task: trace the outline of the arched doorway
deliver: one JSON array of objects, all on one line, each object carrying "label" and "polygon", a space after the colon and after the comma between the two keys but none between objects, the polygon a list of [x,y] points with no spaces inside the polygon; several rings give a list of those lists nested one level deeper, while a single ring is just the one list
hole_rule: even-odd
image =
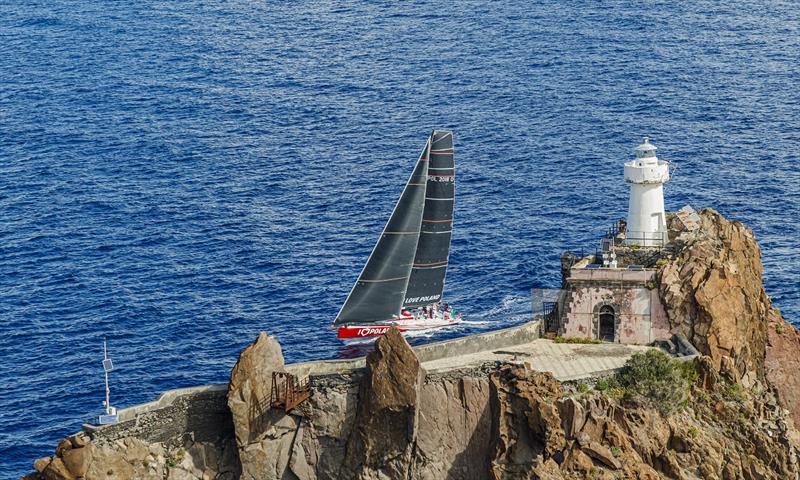
[{"label": "arched doorway", "polygon": [[604,341],[615,342],[615,313],[614,308],[608,305],[601,306],[599,313],[599,339]]}]

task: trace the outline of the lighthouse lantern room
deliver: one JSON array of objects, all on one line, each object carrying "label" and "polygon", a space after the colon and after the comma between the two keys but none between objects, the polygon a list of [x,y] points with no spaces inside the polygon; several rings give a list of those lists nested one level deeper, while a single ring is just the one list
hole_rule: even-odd
[{"label": "lighthouse lantern room", "polygon": [[624,164],[624,173],[625,179],[631,186],[625,238],[625,244],[647,247],[661,247],[667,242],[667,230],[664,205],[663,184],[670,179],[669,162],[660,160],[656,156],[656,147],[645,137],[642,144],[635,148],[635,159]]}]

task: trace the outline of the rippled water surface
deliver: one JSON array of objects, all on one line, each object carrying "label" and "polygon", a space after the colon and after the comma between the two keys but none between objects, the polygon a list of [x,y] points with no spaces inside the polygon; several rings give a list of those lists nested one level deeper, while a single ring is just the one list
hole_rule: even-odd
[{"label": "rippled water surface", "polygon": [[103,392],[100,362],[103,336],[108,336],[118,370],[112,374],[112,401],[121,406],[148,401],[167,388],[225,381],[238,353],[262,328],[278,336],[290,361],[348,356],[328,327],[370,251],[428,133],[435,127],[455,130],[459,177],[456,222],[446,296],[474,323],[449,336],[521,322],[530,316],[529,288],[558,286],[558,253],[567,248],[592,249],[604,228],[626,213],[627,189],[621,167],[645,133],[679,169],[666,190],[667,208],[711,206],[752,226],[762,246],[768,292],[790,320],[800,321],[799,237],[800,179],[797,169],[800,129],[800,26],[793,2],[768,1],[727,7],[715,2],[596,2],[404,3],[139,1],[121,2],[0,1],[0,336],[0,469],[3,479],[23,474],[35,457],[50,454],[56,441],[100,409]]}]

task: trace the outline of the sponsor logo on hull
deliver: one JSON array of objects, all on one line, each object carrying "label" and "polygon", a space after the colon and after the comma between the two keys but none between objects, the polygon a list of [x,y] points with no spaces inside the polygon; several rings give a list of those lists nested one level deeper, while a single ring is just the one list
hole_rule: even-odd
[{"label": "sponsor logo on hull", "polygon": [[383,327],[374,327],[358,328],[357,335],[361,337],[380,335],[384,334],[391,327],[387,326]]},{"label": "sponsor logo on hull", "polygon": [[[340,327],[338,331],[338,338],[360,338],[384,335],[392,325],[382,325],[380,326],[356,326]],[[405,329],[401,328],[402,332]]]}]

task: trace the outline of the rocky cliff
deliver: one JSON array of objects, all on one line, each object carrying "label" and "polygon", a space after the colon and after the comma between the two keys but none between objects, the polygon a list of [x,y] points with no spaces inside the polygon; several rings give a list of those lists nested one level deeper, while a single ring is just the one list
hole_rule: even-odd
[{"label": "rocky cliff", "polygon": [[699,351],[710,357],[716,369],[748,388],[753,387],[757,380],[767,383],[775,392],[782,406],[790,411],[796,423],[800,425],[800,332],[783,318],[779,311],[773,307],[762,283],[761,253],[752,230],[739,222],[728,220],[711,208],[699,211],[701,220],[700,229],[688,231],[678,224],[675,228],[675,253],[659,271],[659,292],[674,331],[682,331]]},{"label": "rocky cliff", "polygon": [[216,437],[183,431],[159,439],[132,434],[128,437],[76,436],[61,442],[54,456],[36,461],[37,477],[53,479],[95,478],[390,479],[697,479],[800,479],[798,460],[800,436],[794,426],[800,414],[800,333],[775,310],[762,286],[760,253],[752,232],[742,224],[729,221],[712,210],[702,210],[700,230],[687,231],[676,225],[668,258],[661,262],[657,287],[674,332],[683,332],[703,355],[688,364],[653,354],[614,377],[564,384],[522,362],[494,363],[426,372],[402,336],[393,330],[377,341],[363,368],[310,376],[311,397],[289,412],[270,408],[272,372],[286,370],[279,344],[264,333],[243,351],[231,375],[226,399],[233,431]]}]

